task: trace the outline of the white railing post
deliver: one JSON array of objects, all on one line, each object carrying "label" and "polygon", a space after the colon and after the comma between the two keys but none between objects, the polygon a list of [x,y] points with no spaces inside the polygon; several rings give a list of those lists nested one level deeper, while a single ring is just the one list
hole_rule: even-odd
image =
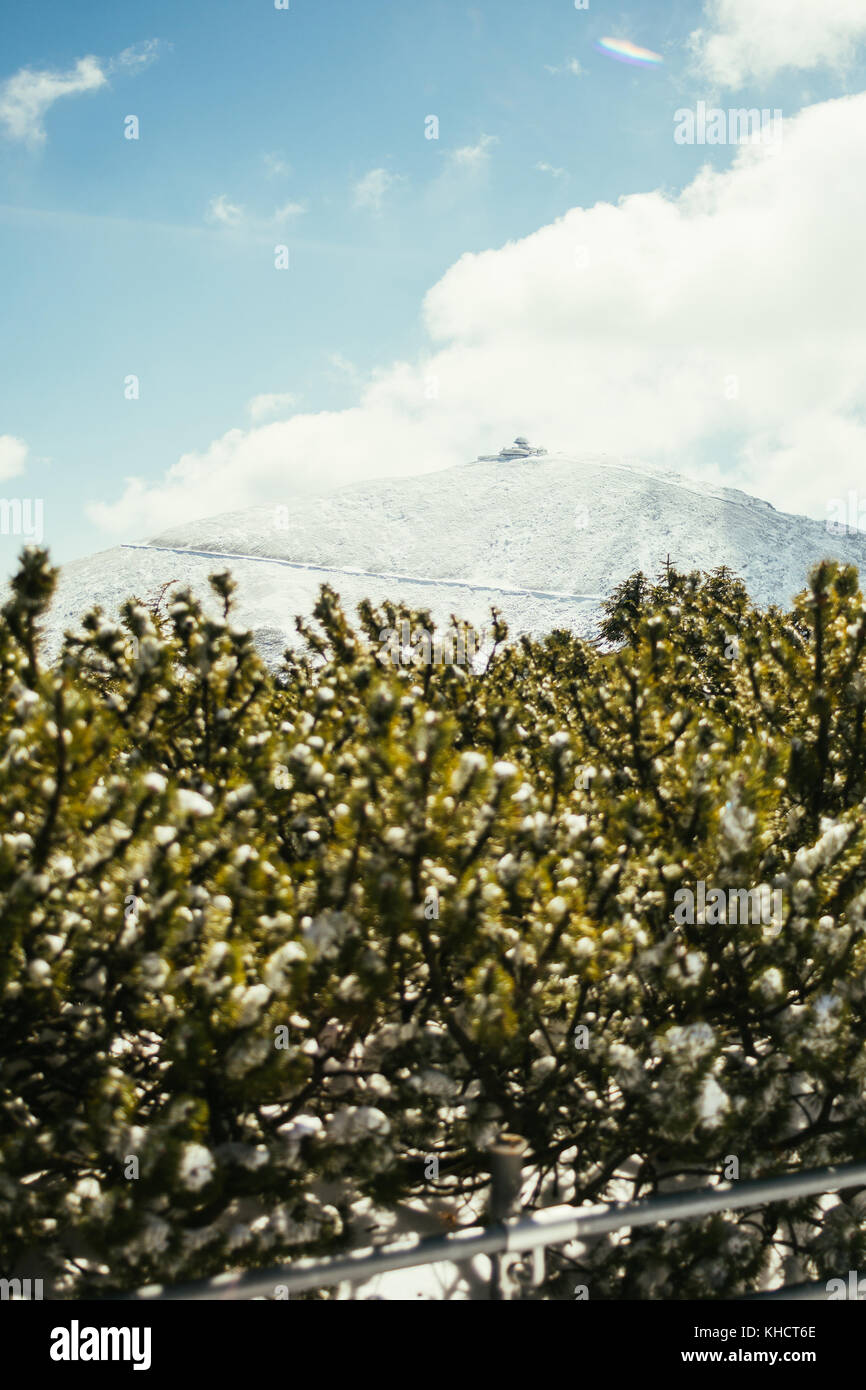
[{"label": "white railing post", "polygon": [[[501,1224],[517,1212],[522,1185],[522,1171],[527,1145],[521,1137],[510,1133],[503,1133],[487,1150],[488,1164],[491,1180],[489,1204],[489,1218],[492,1223]],[[506,1254],[494,1253],[491,1258],[490,1298],[495,1301],[507,1300],[512,1297],[512,1284],[507,1266],[508,1258]]]}]

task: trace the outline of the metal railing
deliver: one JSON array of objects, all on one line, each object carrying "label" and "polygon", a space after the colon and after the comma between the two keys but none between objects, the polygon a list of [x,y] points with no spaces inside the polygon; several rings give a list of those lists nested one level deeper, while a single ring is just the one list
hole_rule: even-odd
[{"label": "metal railing", "polygon": [[[547,1247],[664,1222],[690,1220],[713,1214],[866,1186],[866,1163],[854,1163],[642,1199],[585,1206],[559,1205],[522,1215],[510,1215],[519,1194],[524,1153],[522,1140],[506,1135],[490,1151],[491,1191],[491,1223],[483,1227],[462,1228],[437,1237],[408,1237],[377,1248],[357,1250],[322,1260],[304,1259],[262,1270],[223,1274],[207,1280],[171,1288],[156,1286],[121,1296],[125,1299],[196,1300],[229,1300],[274,1297],[277,1287],[287,1296],[342,1284],[364,1282],[384,1273],[446,1262],[461,1263],[485,1254],[492,1260],[490,1295],[493,1299],[511,1298],[514,1286],[507,1274],[505,1257],[535,1252],[533,1284],[543,1278],[543,1252]],[[743,1296],[747,1298],[827,1299],[826,1283],[800,1285]]]}]

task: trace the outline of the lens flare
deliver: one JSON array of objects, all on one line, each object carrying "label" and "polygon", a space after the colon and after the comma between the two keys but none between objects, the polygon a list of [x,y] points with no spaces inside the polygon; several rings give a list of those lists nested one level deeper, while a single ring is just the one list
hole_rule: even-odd
[{"label": "lens flare", "polygon": [[662,57],[652,51],[638,46],[627,40],[606,37],[597,41],[596,46],[597,50],[617,60],[631,65],[642,66],[654,66],[663,62]]}]

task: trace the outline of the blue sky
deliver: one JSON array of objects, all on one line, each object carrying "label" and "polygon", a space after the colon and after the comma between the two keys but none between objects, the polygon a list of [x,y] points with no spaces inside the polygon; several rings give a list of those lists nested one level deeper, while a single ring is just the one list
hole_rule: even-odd
[{"label": "blue sky", "polygon": [[[281,500],[321,474],[329,483],[456,462],[476,451],[462,402],[431,459],[422,458],[379,413],[399,409],[401,363],[424,375],[433,327],[483,383],[494,369],[472,356],[483,323],[459,322],[443,290],[434,291],[432,318],[423,301],[438,281],[460,289],[473,266],[486,276],[484,253],[513,244],[543,247],[536,234],[573,212],[647,194],[646,210],[680,198],[705,164],[723,174],[738,160],[736,146],[679,146],[672,137],[674,111],[697,103],[782,108],[787,116],[848,96],[845,127],[862,137],[863,25],[845,0],[826,0],[830,44],[754,54],[727,7],[681,0],[575,9],[572,0],[424,0],[291,0],[290,11],[276,11],[271,0],[196,0],[118,5],[115,0],[46,0],[0,13],[0,261],[3,267],[3,333],[0,339],[0,433],[27,446],[27,466],[0,485],[5,496],[44,498],[46,542],[60,561],[153,531],[153,522],[242,502]],[[824,435],[813,411],[794,442],[779,435],[770,373],[748,419],[692,431],[683,463],[731,470],[763,442],[770,451],[764,495],[773,493],[787,457],[801,459],[810,437]],[[568,444],[567,418],[529,381],[525,412],[513,414],[516,378],[509,366],[500,414],[489,402],[478,413],[487,446],[497,447],[527,419],[537,432],[555,418],[554,443]],[[839,488],[854,465],[865,403],[856,394],[838,402]],[[87,57],[95,58],[93,88],[37,105],[51,74],[68,76]],[[647,47],[664,60],[652,67],[631,67],[596,50],[595,41],[608,34]],[[364,451],[331,477],[326,462],[361,408]],[[681,328],[680,355],[713,351],[698,322]],[[641,410],[641,378],[662,368],[632,363],[622,391]],[[630,348],[660,312],[644,303],[625,341]],[[166,471],[192,454],[195,478],[166,487]],[[0,564],[8,570],[21,541],[0,534]],[[573,303],[576,334],[589,322],[590,298]],[[707,216],[732,216],[730,186]],[[276,244],[289,246],[290,270],[273,267]],[[796,492],[792,500],[820,514],[822,498]],[[141,139],[124,139],[124,119],[135,114]],[[708,59],[707,36],[715,33],[729,46]],[[124,398],[127,375],[140,379],[140,399]],[[439,140],[425,140],[425,117],[439,118]],[[504,287],[492,302],[509,297],[508,258],[500,256]],[[266,422],[303,416],[280,436]],[[124,482],[139,478],[140,508]],[[757,229],[767,217],[755,193]],[[530,287],[521,311],[533,315]],[[754,14],[774,0],[751,0]]]}]

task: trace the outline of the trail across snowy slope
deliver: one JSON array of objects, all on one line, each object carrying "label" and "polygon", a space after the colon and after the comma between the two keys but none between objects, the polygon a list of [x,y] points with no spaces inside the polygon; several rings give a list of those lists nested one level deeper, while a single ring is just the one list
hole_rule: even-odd
[{"label": "trail across snowy slope", "polygon": [[263,557],[229,559],[225,553],[203,554],[148,547],[118,547],[63,566],[46,629],[48,652],[57,651],[64,629],[78,627],[82,615],[97,603],[114,618],[122,602],[133,594],[142,599],[154,598],[167,581],[173,588],[190,587],[214,613],[220,606],[209,594],[208,575],[228,567],[237,583],[234,621],[254,632],[259,649],[268,661],[278,662],[285,647],[298,641],[294,617],[311,615],[322,583],[329,583],[339,594],[349,615],[365,597],[378,604],[387,599],[403,599],[410,608],[430,610],[436,625],[447,625],[452,613],[481,632],[489,628],[491,606],[503,611],[513,632],[543,632],[566,627],[588,638],[594,629],[598,606],[594,601],[569,598],[546,598],[471,585],[450,586],[418,579],[394,580],[269,560]]},{"label": "trail across snowy slope", "polygon": [[[480,586],[464,580],[434,579],[428,576],[415,576],[392,573],[379,573],[351,568],[337,569],[267,556],[242,554],[228,551],[209,551],[140,543],[126,543],[121,548],[165,552],[180,556],[194,556],[223,562],[240,560],[281,566],[331,576],[346,576],[352,579],[384,581],[391,583],[450,588],[477,592]],[[552,591],[530,590],[499,586],[497,592],[507,595],[559,600],[581,603],[602,601],[604,594],[578,594]]]}]

